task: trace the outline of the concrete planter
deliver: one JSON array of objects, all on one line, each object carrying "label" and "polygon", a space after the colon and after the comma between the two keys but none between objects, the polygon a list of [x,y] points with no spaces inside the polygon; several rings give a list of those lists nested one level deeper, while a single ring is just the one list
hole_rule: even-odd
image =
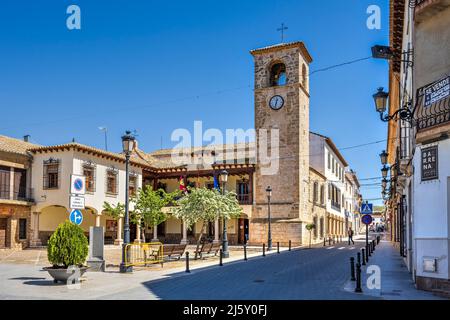
[{"label": "concrete planter", "polygon": [[[82,266],[84,267],[72,268],[62,268],[46,267],[42,269],[46,271],[51,275],[51,276],[54,280],[54,284],[60,281],[67,284],[71,281],[73,283],[78,282],[80,277],[87,271],[88,267]],[[79,272],[77,274],[76,272],[78,268]]]}]

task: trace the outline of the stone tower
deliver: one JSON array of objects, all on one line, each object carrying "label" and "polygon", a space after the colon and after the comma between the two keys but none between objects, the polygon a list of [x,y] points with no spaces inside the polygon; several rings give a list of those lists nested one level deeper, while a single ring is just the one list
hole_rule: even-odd
[{"label": "stone tower", "polygon": [[[255,70],[255,87],[254,91],[255,109],[255,124],[257,144],[256,154],[257,158],[255,177],[255,195],[254,206],[250,223],[250,235],[249,242],[256,244],[267,243],[268,221],[268,205],[266,188],[270,185],[272,189],[271,206],[271,216],[272,242],[274,247],[278,241],[284,245],[290,240],[295,244],[303,244],[308,238],[304,221],[310,221],[308,210],[309,183],[309,64],[313,61],[302,41],[271,46],[250,51],[254,58]],[[271,133],[273,129],[278,130],[279,138],[278,156],[271,147],[275,143],[271,139]],[[273,157],[270,164],[266,164],[266,160],[261,158],[261,148],[267,149],[266,154]],[[268,150],[264,144],[261,133],[267,130]]]}]

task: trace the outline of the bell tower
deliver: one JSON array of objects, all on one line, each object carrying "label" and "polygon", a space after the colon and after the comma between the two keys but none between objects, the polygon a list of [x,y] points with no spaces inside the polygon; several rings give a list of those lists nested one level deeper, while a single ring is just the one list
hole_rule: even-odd
[{"label": "bell tower", "polygon": [[[267,243],[268,225],[268,201],[266,189],[270,185],[272,189],[271,202],[271,224],[272,242],[287,243],[290,239],[293,244],[302,244],[307,238],[304,221],[308,218],[309,176],[309,66],[312,59],[303,42],[292,42],[262,48],[250,51],[254,58],[255,74],[254,103],[255,111],[255,124],[257,145],[256,154],[257,159],[255,177],[255,200],[250,225],[250,238],[248,242],[258,244]],[[267,154],[267,159],[262,159],[261,154]],[[264,140],[264,132],[268,134]],[[278,139],[278,151],[276,144]]]}]

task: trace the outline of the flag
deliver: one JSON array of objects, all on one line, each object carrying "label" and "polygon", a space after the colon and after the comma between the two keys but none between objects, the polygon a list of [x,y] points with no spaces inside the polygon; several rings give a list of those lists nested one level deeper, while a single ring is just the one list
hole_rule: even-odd
[{"label": "flag", "polygon": [[186,188],[184,180],[182,176],[181,175],[179,182],[179,189],[182,191],[186,191]]},{"label": "flag", "polygon": [[217,175],[214,175],[214,189],[219,190],[220,190],[219,181],[218,183]]}]

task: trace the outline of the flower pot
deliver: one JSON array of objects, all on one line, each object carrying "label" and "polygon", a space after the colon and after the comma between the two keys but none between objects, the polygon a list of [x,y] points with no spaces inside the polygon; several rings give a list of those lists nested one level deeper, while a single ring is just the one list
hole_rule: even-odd
[{"label": "flower pot", "polygon": [[44,267],[43,270],[47,271],[54,280],[54,283],[57,283],[59,281],[67,284],[71,283],[73,284],[79,281],[79,278],[85,273],[88,268],[88,267],[83,266],[81,267],[57,268],[53,267]]}]

